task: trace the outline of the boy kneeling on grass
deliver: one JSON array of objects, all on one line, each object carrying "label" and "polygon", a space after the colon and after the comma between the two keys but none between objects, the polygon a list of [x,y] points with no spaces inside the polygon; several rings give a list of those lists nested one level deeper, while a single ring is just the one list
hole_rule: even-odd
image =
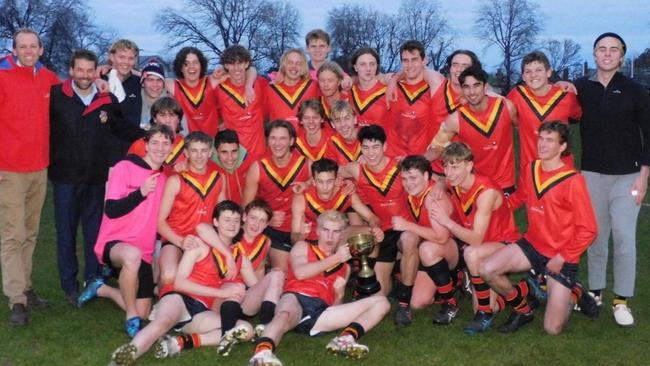
[{"label": "boy kneeling on grass", "polygon": [[[213,216],[214,224],[219,240],[231,248],[239,276],[233,280],[226,280],[227,266],[224,256],[195,236],[189,234],[184,244],[185,250],[178,267],[173,285],[164,286],[151,323],[141,330],[130,343],[121,346],[113,353],[111,365],[131,365],[155,343],[155,358],[162,358],[177,355],[181,350],[225,343],[228,351],[235,343],[250,339],[253,333],[252,325],[239,319],[239,314],[225,318],[210,309],[217,309],[224,303],[230,302],[241,303],[245,295],[245,284],[251,286],[256,283],[256,278],[250,262],[243,251],[241,245],[236,244],[240,233],[242,212],[241,207],[232,201],[223,201],[216,205]],[[164,335],[172,329],[182,333],[178,336]]]},{"label": "boy kneeling on grass", "polygon": [[151,264],[154,250],[157,220],[160,203],[167,176],[161,173],[161,168],[171,149],[175,134],[165,125],[153,125],[144,138],[146,152],[144,158],[132,154],[115,165],[109,176],[106,192],[104,212],[95,248],[95,253],[100,263],[118,271],[119,290],[104,284],[104,280],[100,277],[88,284],[78,299],[78,307],[97,296],[110,298],[126,312],[125,330],[132,338],[140,328],[142,319],[148,315],[154,295],[154,284]]},{"label": "boy kneeling on grass", "polygon": [[[315,245],[302,240],[295,244],[290,252],[289,267],[284,293],[281,297],[272,320],[265,328],[261,338],[257,341],[254,355],[249,361],[249,365],[282,366],[281,362],[273,353],[277,344],[285,333],[292,329],[314,336],[320,333],[344,328],[342,332],[328,343],[327,348],[330,352],[348,357],[357,358],[365,356],[368,352],[368,347],[356,342],[360,337],[379,323],[390,310],[390,305],[385,296],[376,295],[342,305],[345,288],[350,270],[347,262],[350,258],[350,250],[345,242],[347,222],[345,214],[330,210],[320,215],[317,221],[318,241]],[[383,237],[381,230],[372,230],[379,243]]]}]

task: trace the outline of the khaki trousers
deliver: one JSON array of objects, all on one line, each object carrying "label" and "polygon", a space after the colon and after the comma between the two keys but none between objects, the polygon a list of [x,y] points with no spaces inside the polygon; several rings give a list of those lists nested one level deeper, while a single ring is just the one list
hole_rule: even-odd
[{"label": "khaki trousers", "polygon": [[0,171],[0,252],[3,292],[9,299],[9,308],[18,303],[26,304],[25,291],[32,289],[32,258],[39,230],[40,218],[47,190],[47,169],[35,172],[21,173]]}]

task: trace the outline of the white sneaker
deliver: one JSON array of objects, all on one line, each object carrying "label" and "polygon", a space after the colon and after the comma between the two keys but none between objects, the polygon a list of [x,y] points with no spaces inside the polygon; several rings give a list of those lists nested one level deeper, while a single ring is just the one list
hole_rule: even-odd
[{"label": "white sneaker", "polygon": [[616,322],[619,326],[625,327],[634,326],[634,319],[630,308],[625,304],[618,304],[613,307],[613,312],[614,318]]},{"label": "white sneaker", "polygon": [[249,366],[283,366],[281,361],[269,350],[265,349],[255,354],[249,361]]},{"label": "white sneaker", "polygon": [[181,348],[178,342],[177,337],[169,335],[165,335],[157,340],[154,346],[154,354],[155,358],[160,359],[175,356],[181,353]]},{"label": "white sneaker", "polygon": [[355,339],[350,335],[345,335],[343,336],[338,336],[334,338],[330,341],[326,347],[328,351],[334,354],[343,356],[347,358],[359,359],[364,357],[368,354],[369,350],[367,346],[357,343]]},{"label": "white sneaker", "polygon": [[240,343],[247,340],[251,338],[251,336],[248,331],[248,329],[245,325],[241,324],[231,329],[224,334],[219,342],[217,346],[217,353],[223,356],[228,356],[235,344]]}]

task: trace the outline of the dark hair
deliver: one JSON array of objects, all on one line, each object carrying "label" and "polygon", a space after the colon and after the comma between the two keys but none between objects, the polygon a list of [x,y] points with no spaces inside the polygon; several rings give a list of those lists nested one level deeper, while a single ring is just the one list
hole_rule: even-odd
[{"label": "dark hair", "polygon": [[264,131],[265,139],[268,139],[270,132],[274,129],[281,128],[285,128],[288,132],[291,138],[295,139],[297,135],[294,126],[289,122],[285,120],[277,119],[279,120],[274,120],[268,123],[265,127]]},{"label": "dark hair", "polygon": [[326,118],[325,112],[323,107],[321,103],[318,99],[310,99],[301,103],[297,115],[298,120],[302,120],[304,114],[307,109],[311,109],[317,112],[323,120]]},{"label": "dark hair", "polygon": [[222,144],[228,143],[232,143],[239,144],[239,139],[237,134],[234,130],[230,129],[224,129],[226,130],[219,131],[216,135],[215,139],[214,140],[214,145],[216,149]]},{"label": "dark hair", "polygon": [[246,63],[246,62],[250,63],[252,59],[250,52],[244,47],[237,44],[232,46],[228,47],[222,52],[220,60],[220,64],[223,65],[237,63],[241,62]]},{"label": "dark hair", "polygon": [[460,54],[468,56],[471,60],[472,61],[472,65],[471,66],[482,68],[482,65],[477,55],[472,51],[463,49],[458,49],[460,50],[456,50],[452,53],[446,58],[446,67],[448,71],[451,67],[453,59],[455,56]]},{"label": "dark hair", "polygon": [[338,164],[333,160],[326,158],[321,158],[313,163],[311,166],[311,170],[312,176],[316,175],[323,172],[333,172],[336,176],[338,172]]},{"label": "dark hair", "polygon": [[203,53],[199,49],[195,47],[184,47],[177,53],[173,63],[173,69],[175,74],[177,78],[181,79],[183,78],[182,69],[188,55],[191,54],[195,54],[200,62],[201,68],[201,78],[207,74],[207,60]]},{"label": "dark hair", "polygon": [[272,209],[267,202],[261,199],[257,198],[255,198],[249,203],[245,206],[244,213],[247,214],[252,210],[255,209],[259,209],[263,211],[267,216],[268,221],[269,220],[271,219],[273,215],[273,211]]},{"label": "dark hair", "polygon": [[560,144],[566,143],[567,147],[561,154],[561,156],[566,156],[570,154],[570,143],[569,141],[570,131],[568,126],[560,121],[554,120],[556,121],[548,121],[541,124],[538,130],[539,135],[543,132],[557,132],[559,136],[560,140]]},{"label": "dark hair", "polygon": [[145,136],[143,138],[144,141],[147,142],[156,134],[161,134],[168,138],[170,142],[174,142],[174,135],[170,128],[169,127],[165,125],[160,125],[154,124],[145,132]]},{"label": "dark hair", "polygon": [[[350,61],[351,66],[355,65],[360,57],[366,54],[368,54],[375,58],[376,64],[377,62],[377,67],[376,74],[378,74],[380,65],[380,59],[379,55],[375,49],[367,47],[363,47],[356,50],[352,55]],[[354,70],[354,66],[350,68],[352,74],[355,75],[358,73]]]},{"label": "dark hair", "polygon": [[321,29],[314,29],[310,31],[306,34],[305,40],[306,46],[309,46],[309,43],[313,40],[320,40],[318,39],[325,41],[329,46],[331,42],[330,36],[327,32]]},{"label": "dark hair", "polygon": [[39,47],[43,47],[42,41],[39,34],[37,32],[30,28],[20,28],[13,34],[12,47],[15,49],[17,45],[17,39],[18,35],[23,34],[31,34],[37,37]]},{"label": "dark hair", "polygon": [[[171,97],[166,96],[160,98],[153,103],[150,110],[150,114],[154,120],[159,113],[166,111],[170,111],[178,116],[179,121],[183,118],[183,110],[181,106],[175,99]],[[179,123],[178,132],[179,132],[181,128]]]},{"label": "dark hair", "polygon": [[527,54],[522,58],[521,65],[521,71],[523,75],[525,66],[533,62],[538,62],[544,65],[546,70],[550,70],[551,66],[548,58],[543,52],[539,51],[534,51]]},{"label": "dark hair", "polygon": [[362,143],[366,140],[378,141],[382,143],[382,144],[386,143],[386,134],[383,128],[376,124],[370,124],[372,125],[365,126],[360,129],[358,133],[358,140]]},{"label": "dark hair", "polygon": [[76,49],[78,50],[74,50],[71,56],[69,64],[71,68],[74,68],[76,61],[76,60],[81,59],[93,62],[96,68],[98,63],[98,59],[97,55],[93,52],[89,50],[83,49]]},{"label": "dark hair", "polygon": [[240,214],[240,216],[242,215],[243,211],[240,205],[239,205],[235,202],[231,200],[226,200],[219,202],[215,207],[213,211],[213,217],[214,219],[218,219],[221,214],[225,211],[231,211]]},{"label": "dark hair", "polygon": [[400,47],[400,57],[405,51],[412,52],[417,51],[421,57],[423,59],[424,59],[426,55],[424,47],[421,42],[420,42],[416,40],[407,40],[407,41],[403,43]]},{"label": "dark hair", "polygon": [[431,163],[427,159],[420,155],[409,155],[400,162],[400,169],[403,173],[412,169],[416,169],[422,173],[429,173],[429,177],[431,177],[433,173],[433,168],[432,170]]},{"label": "dark hair", "polygon": [[184,138],[185,145],[184,146],[185,149],[188,149],[190,144],[194,142],[199,142],[204,143],[210,146],[212,146],[213,140],[210,136],[203,132],[199,131],[194,131],[190,133]]},{"label": "dark hair", "polygon": [[473,66],[471,66],[464,70],[459,76],[459,81],[461,85],[464,84],[466,77],[470,76],[485,84],[487,84],[488,78],[488,76],[486,72],[481,68]]}]

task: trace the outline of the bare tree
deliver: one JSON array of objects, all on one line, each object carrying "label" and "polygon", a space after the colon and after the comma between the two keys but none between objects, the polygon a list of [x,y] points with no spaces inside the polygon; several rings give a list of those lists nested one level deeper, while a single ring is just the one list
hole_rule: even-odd
[{"label": "bare tree", "polygon": [[[268,58],[274,58],[286,48],[296,44],[297,34],[295,30],[300,27],[300,20],[294,7],[287,3],[271,2],[267,0],[184,0],[184,11],[180,12],[174,9],[166,8],[158,13],[154,22],[158,30],[169,36],[168,45],[172,48],[187,45],[194,45],[208,52],[208,57],[214,58],[219,57],[224,49],[235,44],[240,44],[246,47],[251,51],[254,61],[261,61],[270,63],[277,62]],[[280,37],[281,41],[269,42],[272,37]]]},{"label": "bare tree", "polygon": [[403,0],[400,5],[397,18],[402,20],[400,24],[400,39],[405,40],[412,39],[420,41],[423,44],[430,63],[435,70],[439,70],[443,66],[445,58],[451,51],[454,36],[453,32],[446,19],[440,12],[440,4],[434,0],[430,1],[422,0]]},{"label": "bare tree", "polygon": [[332,8],[328,14],[327,23],[327,29],[333,40],[333,59],[340,63],[345,69],[349,67],[349,58],[354,51],[361,47],[372,47],[380,54],[382,70],[392,70],[397,64],[396,54],[399,47],[398,40],[399,25],[395,19],[368,6],[349,5]]},{"label": "bare tree", "polygon": [[100,54],[105,52],[108,44],[113,36],[112,32],[93,23],[84,3],[79,0],[3,0],[0,4],[0,39],[11,39],[18,29],[26,27],[31,28],[39,34],[44,44],[44,53],[42,60],[47,66],[58,72],[66,71],[71,52],[78,48],[85,48]]},{"label": "bare tree", "polygon": [[414,0],[403,0],[397,14],[384,14],[370,6],[350,5],[344,5],[331,9],[328,15],[327,28],[334,41],[333,59],[346,63],[352,53],[359,47],[371,47],[376,49],[380,55],[382,69],[386,71],[395,70],[399,64],[399,48],[401,43],[408,39],[414,39],[422,42],[431,62],[436,69],[440,68],[446,55],[450,52],[453,39],[453,33],[446,20],[439,11],[439,5],[437,1]]},{"label": "bare tree", "polygon": [[514,64],[523,57],[534,45],[536,36],[544,28],[538,5],[530,0],[483,0],[476,12],[477,18],[474,29],[479,38],[489,42],[488,46],[495,45],[500,49],[503,55],[503,67],[505,75],[505,93],[509,90],[516,75]]},{"label": "bare tree", "polygon": [[546,52],[553,70],[560,74],[564,72],[564,70],[570,68],[574,63],[579,63],[580,59],[579,53],[582,47],[571,39],[558,40],[554,39],[548,39],[543,42],[542,49]]},{"label": "bare tree", "polygon": [[264,13],[260,14],[263,18],[262,26],[260,30],[255,33],[251,42],[259,46],[257,52],[262,60],[258,62],[258,67],[275,68],[279,67],[280,59],[284,50],[294,47],[299,36],[298,30],[301,26],[300,16],[298,10],[288,3],[269,3]]}]

